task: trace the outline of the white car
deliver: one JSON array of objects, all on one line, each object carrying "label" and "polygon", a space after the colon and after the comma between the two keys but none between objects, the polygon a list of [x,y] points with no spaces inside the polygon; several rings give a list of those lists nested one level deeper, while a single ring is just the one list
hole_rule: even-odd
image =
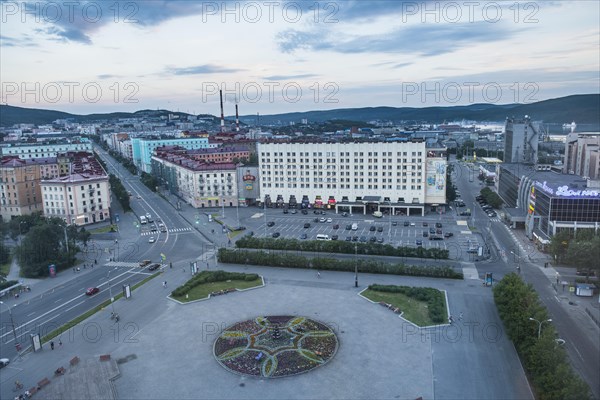
[{"label": "white car", "polygon": [[7,358],[0,358],[0,368],[2,368],[6,366],[10,363],[10,360]]},{"label": "white car", "polygon": [[332,218],[327,218],[326,222],[328,223],[332,223]]},{"label": "white car", "polygon": [[326,222],[326,219],[322,217],[319,219],[319,222],[323,223]]},{"label": "white car", "polygon": [[151,236],[148,241],[150,243],[154,243],[156,239],[154,238],[156,237]]}]

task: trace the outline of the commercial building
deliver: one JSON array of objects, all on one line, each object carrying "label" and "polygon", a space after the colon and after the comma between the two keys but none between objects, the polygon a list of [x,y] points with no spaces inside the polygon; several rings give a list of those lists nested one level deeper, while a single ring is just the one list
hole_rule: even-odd
[{"label": "commercial building", "polygon": [[169,146],[179,146],[186,149],[203,149],[217,147],[217,144],[210,144],[207,137],[200,137],[196,138],[180,138],[160,139],[138,138],[131,138],[131,146],[132,158],[135,165],[142,171],[149,173],[152,171],[152,165],[151,161],[155,150],[160,147]]},{"label": "commercial building", "polygon": [[537,129],[532,123],[528,115],[521,119],[507,118],[505,124],[504,160],[507,163],[514,163],[535,164],[537,161],[539,133]]},{"label": "commercial building", "polygon": [[22,159],[17,156],[7,156],[2,158],[0,165],[0,176],[1,216],[4,221],[15,217],[43,211],[43,207],[40,184],[41,179],[51,178],[59,176],[59,169],[56,157]]},{"label": "commercial building", "polygon": [[375,211],[391,212],[395,214],[424,214],[426,207],[435,207],[446,203],[446,148],[427,147],[424,141],[407,142],[374,142],[298,143],[294,142],[276,143],[258,143],[258,153],[260,177],[260,198],[268,206],[277,206],[328,208],[344,211],[368,213]]},{"label": "commercial building", "polygon": [[588,180],[577,176],[561,174],[549,171],[540,171],[533,167],[520,164],[503,164],[498,166],[498,193],[506,204],[506,217],[513,227],[523,226],[528,237],[544,245],[549,243],[549,239],[558,232],[565,229],[575,231],[579,229],[600,229],[600,186],[597,181]]},{"label": "commercial building", "polygon": [[573,174],[583,176],[595,180],[600,179],[600,132],[580,133],[572,132],[567,135],[565,143],[565,157],[563,167],[563,172],[567,174]]},{"label": "commercial building", "polygon": [[110,209],[111,203],[109,178],[100,164],[91,153],[79,152],[70,154],[71,161],[70,174],[50,179],[42,180],[40,184],[43,198],[43,207],[44,215],[48,217],[59,217],[69,224],[85,225],[110,219]]}]

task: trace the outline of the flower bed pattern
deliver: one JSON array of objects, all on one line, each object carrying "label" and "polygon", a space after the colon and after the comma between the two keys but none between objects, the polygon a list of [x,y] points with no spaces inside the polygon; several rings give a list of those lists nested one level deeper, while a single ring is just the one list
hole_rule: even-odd
[{"label": "flower bed pattern", "polygon": [[326,325],[304,317],[286,316],[267,316],[239,322],[224,330],[214,343],[213,352],[218,362],[224,367],[232,372],[245,375],[260,377],[281,377],[294,375],[305,372],[327,363],[336,353],[339,343],[333,330]]}]

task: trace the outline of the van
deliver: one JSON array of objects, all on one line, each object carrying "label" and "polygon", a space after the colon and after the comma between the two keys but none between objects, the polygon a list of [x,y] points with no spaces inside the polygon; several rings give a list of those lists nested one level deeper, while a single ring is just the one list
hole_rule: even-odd
[{"label": "van", "polygon": [[373,216],[377,218],[381,218],[383,217],[383,213],[380,211],[375,211],[373,214]]},{"label": "van", "polygon": [[140,216],[140,223],[142,224],[146,224],[147,222],[147,220],[145,216]]},{"label": "van", "polygon": [[351,229],[355,231],[358,230],[358,225],[357,223],[353,223]]},{"label": "van", "polygon": [[317,233],[316,240],[331,240],[329,236],[325,234],[318,234]]}]

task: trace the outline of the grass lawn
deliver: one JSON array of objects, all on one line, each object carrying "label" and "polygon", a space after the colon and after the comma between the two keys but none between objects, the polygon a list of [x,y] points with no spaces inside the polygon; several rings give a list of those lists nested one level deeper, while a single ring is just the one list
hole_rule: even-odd
[{"label": "grass lawn", "polygon": [[111,231],[111,227],[113,227],[116,233],[117,227],[117,226],[113,224],[114,225],[108,225],[104,227],[91,230],[88,231],[92,234],[99,233],[104,233],[109,232]]},{"label": "grass lawn", "polygon": [[207,298],[209,294],[213,292],[231,288],[241,289],[245,289],[262,285],[263,281],[259,278],[253,281],[233,280],[207,283],[199,285],[193,288],[188,293],[189,297],[187,300],[185,296],[173,297],[179,301],[184,302]]},{"label": "grass lawn", "polygon": [[427,303],[416,300],[400,293],[395,293],[375,291],[367,289],[361,294],[371,300],[377,302],[385,302],[399,308],[403,313],[402,317],[410,321],[419,326],[424,326],[437,325],[430,318],[429,316]]}]

